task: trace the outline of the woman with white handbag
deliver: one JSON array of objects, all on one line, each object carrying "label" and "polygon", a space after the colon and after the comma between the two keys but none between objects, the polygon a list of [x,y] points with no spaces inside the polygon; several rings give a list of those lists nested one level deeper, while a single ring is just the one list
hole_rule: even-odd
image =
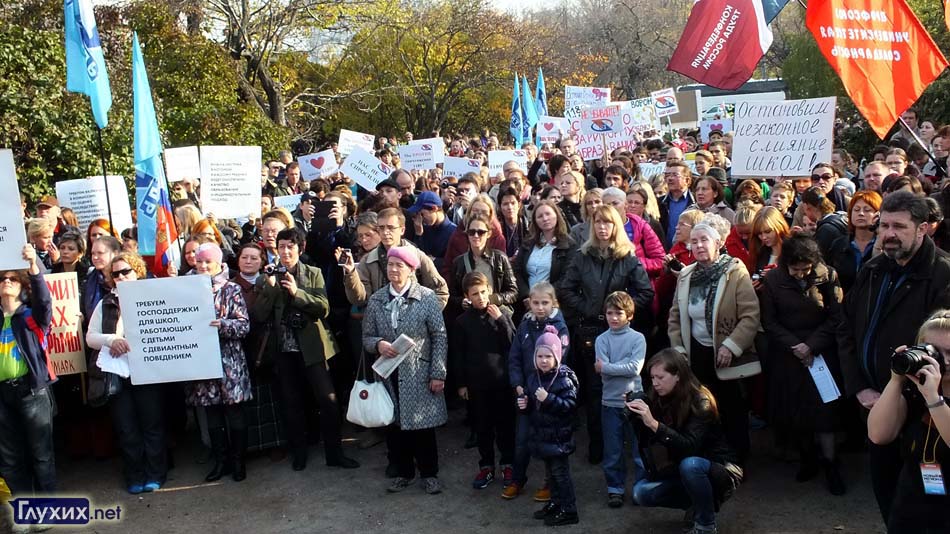
[{"label": "woman with white handbag", "polygon": [[417,467],[427,494],[441,493],[442,486],[438,478],[438,457],[435,428],[447,422],[447,411],[443,392],[446,375],[447,337],[439,299],[433,291],[420,285],[411,274],[421,265],[418,253],[412,247],[392,247],[387,254],[386,270],[389,283],[371,296],[365,312],[363,330],[363,348],[369,354],[381,356],[382,364],[399,362],[384,383],[395,404],[394,423],[390,428],[393,460],[400,472],[387,491],[394,493],[403,491],[413,483]]}]

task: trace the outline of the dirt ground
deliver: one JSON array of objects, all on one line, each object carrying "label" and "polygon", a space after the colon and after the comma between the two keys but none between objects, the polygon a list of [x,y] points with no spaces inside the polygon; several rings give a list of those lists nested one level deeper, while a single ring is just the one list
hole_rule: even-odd
[{"label": "dirt ground", "polygon": [[[200,452],[197,443],[178,449],[167,486],[152,495],[130,496],[121,486],[121,461],[59,461],[60,487],[64,495],[88,496],[96,506],[122,506],[121,523],[96,523],[80,529],[56,528],[53,532],[243,533],[464,532],[542,531],[547,528],[530,516],[539,506],[530,497],[541,481],[543,465],[533,460],[529,473],[528,493],[512,501],[502,500],[500,479],[482,491],[470,488],[478,460],[477,451],[462,448],[467,433],[455,412],[449,424],[438,431],[441,477],[446,490],[437,496],[426,496],[419,485],[395,496],[385,493],[385,444],[365,450],[357,449],[355,440],[362,436],[348,429],[347,452],[363,464],[357,471],[325,467],[321,446],[312,447],[308,468],[300,473],[291,471],[289,460],[274,464],[265,454],[249,460],[247,481],[236,483],[227,478],[213,484],[202,483],[209,466],[196,463]],[[772,459],[768,430],[753,433],[754,454],[748,468],[749,477],[717,517],[722,534],[757,533],[884,533],[871,490],[863,453],[842,456],[842,470],[850,491],[843,497],[833,497],[824,489],[823,477],[802,485],[793,481],[797,465]],[[599,466],[588,465],[584,452],[572,457],[572,471],[577,489],[580,525],[556,529],[565,532],[636,532],[680,534],[685,524],[681,510],[639,508],[627,500],[621,509],[607,509],[603,474]],[[582,427],[578,433],[579,451],[586,451],[586,433]]]}]

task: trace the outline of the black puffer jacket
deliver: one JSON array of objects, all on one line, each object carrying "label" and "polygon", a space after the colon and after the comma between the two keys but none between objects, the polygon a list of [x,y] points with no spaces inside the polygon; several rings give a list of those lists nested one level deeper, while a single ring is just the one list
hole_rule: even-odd
[{"label": "black puffer jacket", "polygon": [[824,217],[816,223],[815,238],[826,264],[831,264],[832,248],[835,241],[843,236],[849,236],[849,231],[847,221],[843,215],[839,213],[833,213]]},{"label": "black puffer jacket", "polygon": [[[572,454],[576,448],[573,433],[573,418],[577,405],[577,394],[578,380],[574,371],[562,364],[557,370],[546,373],[532,373],[527,375],[527,387],[525,392],[529,399],[530,421],[529,443],[532,454],[541,458],[546,458]],[[549,394],[542,403],[535,398],[535,392],[542,386]]]},{"label": "black puffer jacket", "polygon": [[649,332],[650,312],[654,295],[654,291],[646,271],[635,254],[631,253],[621,259],[614,258],[611,252],[606,259],[595,253],[581,253],[574,256],[569,267],[557,286],[557,294],[569,325],[576,325],[586,321],[601,322],[600,317],[604,314],[603,307],[607,295],[615,291],[627,291],[636,303],[635,323],[634,328],[642,332]]}]

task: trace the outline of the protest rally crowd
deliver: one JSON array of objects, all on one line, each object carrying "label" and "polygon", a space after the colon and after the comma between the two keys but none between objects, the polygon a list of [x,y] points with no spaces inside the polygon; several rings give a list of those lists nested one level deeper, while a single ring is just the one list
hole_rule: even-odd
[{"label": "protest rally crowd", "polygon": [[[946,165],[950,126],[939,128],[909,110],[904,116],[937,158],[931,161],[903,134],[869,150],[863,168],[841,149],[806,176],[775,179],[732,179],[732,133],[715,130],[704,144],[696,131],[680,130],[673,139],[649,130],[638,144],[584,163],[567,133],[554,144],[523,143],[528,166],[510,161],[494,176],[485,164],[488,152],[506,148],[495,134],[444,136],[447,155],[482,160],[480,171],[447,178],[438,166],[427,171],[402,171],[395,138],[377,138],[375,156],[395,170],[370,192],[338,173],[306,182],[288,150],[261,167],[261,216],[241,223],[201,212],[198,179],[175,181],[171,192],[182,260],[161,273],[138,254],[135,227],[118,235],[104,218],[78,229],[75,215],[51,196],[24,200],[29,245],[21,252],[30,269],[4,272],[0,281],[4,322],[0,347],[0,473],[14,496],[57,491],[53,430],[62,435],[62,455],[109,457],[115,444],[123,462],[124,487],[132,494],[155,491],[166,482],[177,443],[194,431],[210,450],[208,480],[245,480],[247,451],[267,451],[276,461],[286,451],[292,470],[306,469],[311,435],[319,430],[327,465],[351,470],[361,465],[341,445],[341,426],[360,391],[385,392],[392,404],[361,411],[391,424],[357,432],[361,449],[385,442],[389,493],[417,486],[429,494],[440,493],[438,433],[451,407],[467,413],[475,490],[497,484],[505,500],[527,493],[544,505],[533,516],[550,526],[579,522],[571,470],[582,464],[601,465],[610,509],[630,504],[690,509],[692,533],[716,532],[716,512],[740,487],[750,455],[750,428],[769,428],[779,454],[799,461],[798,483],[820,478],[832,496],[848,491],[837,460],[841,449],[866,450],[873,488],[883,520],[893,532],[946,532],[950,521],[941,490],[950,465],[950,410],[941,394],[950,355],[950,235],[942,214],[950,207]],[[152,276],[211,277],[224,378],[195,382],[139,385],[98,369],[97,359],[129,353],[116,287]],[[43,349],[52,311],[43,273],[77,272],[90,373],[56,378]],[[544,462],[543,478],[528,484],[530,458]],[[300,196],[295,210],[274,207],[274,198]],[[587,432],[589,447],[578,452],[574,432]],[[376,369],[395,358],[384,378]]]}]

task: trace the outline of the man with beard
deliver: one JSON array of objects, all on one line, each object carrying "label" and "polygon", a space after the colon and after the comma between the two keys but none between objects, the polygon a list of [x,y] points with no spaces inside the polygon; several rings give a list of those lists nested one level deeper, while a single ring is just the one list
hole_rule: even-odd
[{"label": "man with beard", "polygon": [[[870,410],[879,398],[891,375],[890,358],[897,347],[914,345],[917,329],[934,311],[950,307],[950,255],[937,248],[926,232],[929,209],[926,200],[909,192],[896,192],[887,196],[881,206],[877,239],[882,245],[883,253],[866,263],[859,272],[854,285],[845,300],[839,334],[840,359],[847,395],[855,395],[864,409]],[[887,523],[901,465],[899,441],[881,446],[869,442],[872,486],[885,524]]]}]

